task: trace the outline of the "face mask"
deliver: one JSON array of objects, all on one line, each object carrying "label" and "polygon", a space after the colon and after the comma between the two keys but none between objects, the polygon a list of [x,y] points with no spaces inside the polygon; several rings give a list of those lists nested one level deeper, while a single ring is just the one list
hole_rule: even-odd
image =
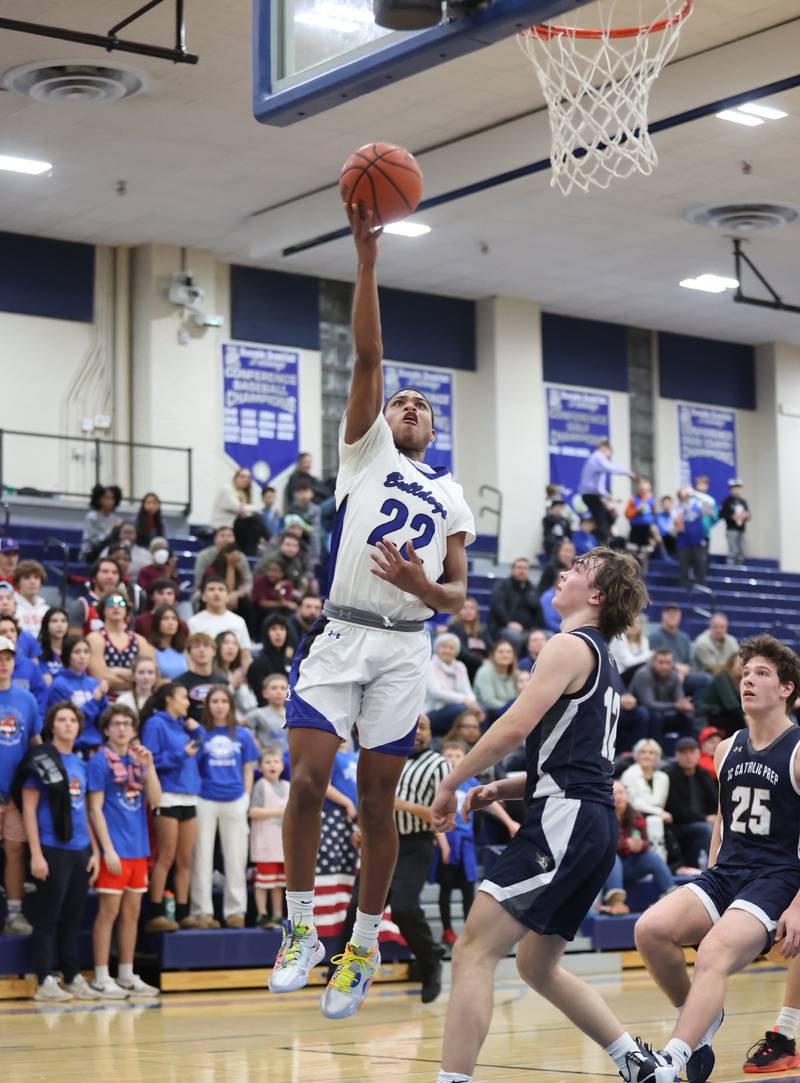
[{"label": "face mask", "polygon": [[154,564],[159,565],[165,565],[170,558],[170,554],[168,550],[164,549],[157,549],[153,555],[152,559]]}]

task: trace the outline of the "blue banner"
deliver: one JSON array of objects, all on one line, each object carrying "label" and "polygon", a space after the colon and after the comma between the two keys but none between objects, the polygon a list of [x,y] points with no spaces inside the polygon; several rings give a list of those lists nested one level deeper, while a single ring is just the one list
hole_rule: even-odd
[{"label": "blue banner", "polygon": [[547,386],[548,443],[550,483],[561,485],[564,499],[569,505],[578,510],[575,498],[579,497],[578,486],[581,473],[586,460],[601,441],[609,439],[609,395],[604,393],[584,391],[574,388]]},{"label": "blue banner", "polygon": [[737,475],[737,457],[735,415],[733,410],[706,406],[680,403],[678,407],[678,418],[681,473],[681,485],[692,485],[697,477],[705,475],[709,478],[709,491],[719,505],[728,494],[728,481]]},{"label": "blue banner", "polygon": [[224,451],[240,467],[249,467],[256,481],[262,486],[294,463],[299,452],[298,417],[299,399],[298,376],[299,355],[297,351],[229,343],[222,346],[224,409]]},{"label": "blue banner", "polygon": [[431,403],[434,411],[435,440],[426,453],[425,462],[432,467],[443,467],[453,471],[453,392],[452,375],[450,371],[432,367],[416,366],[391,362],[383,362],[384,393],[387,400],[400,389],[413,387],[424,393]]}]

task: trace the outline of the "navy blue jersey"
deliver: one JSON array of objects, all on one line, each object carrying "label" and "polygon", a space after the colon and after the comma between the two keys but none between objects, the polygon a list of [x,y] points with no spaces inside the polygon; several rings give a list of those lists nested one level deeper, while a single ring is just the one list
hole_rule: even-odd
[{"label": "navy blue jersey", "polygon": [[748,730],[742,729],[734,735],[719,772],[720,800],[723,832],[717,865],[762,869],[767,862],[771,868],[800,869],[800,796],[794,775],[795,758],[800,738],[800,727],[793,724],[762,751],[753,750]]},{"label": "navy blue jersey", "polygon": [[596,653],[596,663],[585,685],[577,693],[561,695],[526,740],[527,772],[526,800],[552,796],[596,801],[612,807],[613,765],[621,696],[624,686],[615,664],[608,651],[607,642],[596,627],[584,626],[569,633],[585,640]]}]

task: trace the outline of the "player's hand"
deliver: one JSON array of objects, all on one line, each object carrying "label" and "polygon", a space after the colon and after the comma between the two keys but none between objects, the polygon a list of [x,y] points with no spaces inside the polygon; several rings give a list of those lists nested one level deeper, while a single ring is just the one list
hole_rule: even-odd
[{"label": "player's hand", "polygon": [[464,822],[468,822],[469,813],[486,808],[500,799],[500,792],[495,782],[471,788],[467,793],[463,803],[461,812]]},{"label": "player's hand", "polygon": [[442,783],[438,787],[431,809],[432,825],[434,832],[443,833],[454,829],[456,823],[457,805],[456,793]]},{"label": "player's hand", "polygon": [[784,911],[779,920],[776,931],[776,941],[783,941],[780,953],[783,957],[788,959],[797,957],[800,952],[800,905],[793,903]]},{"label": "player's hand", "polygon": [[374,212],[361,204],[344,204],[356,248],[359,262],[374,267],[378,253],[378,241],[383,231],[376,223]]},{"label": "player's hand", "polygon": [[115,876],[119,876],[122,870],[121,861],[116,852],[112,848],[104,853],[103,857],[106,865],[110,873]]},{"label": "player's hand", "polygon": [[379,552],[370,554],[375,566],[371,570],[372,574],[392,584],[402,591],[421,597],[421,593],[430,585],[423,571],[423,563],[417,555],[410,540],[406,544],[407,559],[392,541],[380,540],[376,546]]}]

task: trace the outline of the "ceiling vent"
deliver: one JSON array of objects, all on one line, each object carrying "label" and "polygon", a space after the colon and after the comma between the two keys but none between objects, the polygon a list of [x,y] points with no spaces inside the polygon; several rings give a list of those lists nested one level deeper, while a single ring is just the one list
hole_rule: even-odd
[{"label": "ceiling vent", "polygon": [[800,209],[790,205],[771,203],[750,203],[728,204],[710,204],[693,208],[686,212],[685,217],[689,222],[733,234],[752,234],[780,228],[797,220],[800,215]]},{"label": "ceiling vent", "polygon": [[78,61],[38,61],[13,68],[2,77],[2,85],[5,89],[40,102],[62,104],[94,104],[111,103],[129,98],[141,91],[148,83],[147,75],[127,65]]}]

